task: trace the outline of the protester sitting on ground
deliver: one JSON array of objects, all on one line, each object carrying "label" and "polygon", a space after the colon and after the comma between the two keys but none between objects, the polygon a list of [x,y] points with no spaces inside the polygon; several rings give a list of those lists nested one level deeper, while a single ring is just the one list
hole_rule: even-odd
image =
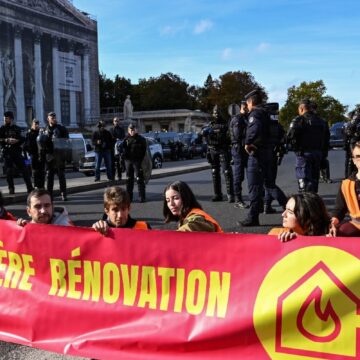
[{"label": "protester sitting on ground", "polygon": [[329,233],[330,219],[324,203],[321,197],[315,193],[311,192],[302,192],[304,193],[295,194],[289,197],[285,210],[282,214],[283,220],[283,228],[274,228],[270,230],[269,235],[277,235],[279,240],[285,242],[294,239],[297,235],[314,236],[326,235]]},{"label": "protester sitting on ground", "polygon": [[191,189],[185,182],[180,181],[176,181],[167,185],[164,191],[164,195],[163,212],[166,224],[172,221],[179,221],[177,231],[192,231],[215,232],[224,232],[215,219],[202,210],[202,207],[196,199]]},{"label": "protester sitting on ground", "polygon": [[9,220],[16,221],[16,220],[15,216],[6,210],[4,206],[4,201],[3,196],[1,190],[0,192],[0,219],[5,220]]},{"label": "protester sitting on ground", "polygon": [[[360,185],[360,140],[351,146],[352,160],[357,169],[357,172],[352,173],[347,179],[343,180],[337,193],[335,208],[332,214],[330,236],[341,236],[345,237],[360,236],[360,207],[359,203]],[[351,220],[344,221],[345,216],[348,212],[350,216]]]},{"label": "protester sitting on ground", "polygon": [[107,217],[105,220],[100,220],[93,224],[92,228],[105,236],[108,232],[109,228],[130,228],[135,229],[148,230],[152,228],[147,222],[143,221],[138,221],[130,217],[130,206],[131,204],[130,197],[126,190],[118,186],[113,186],[106,189],[104,193],[104,210]]},{"label": "protester sitting on ground", "polygon": [[27,198],[27,213],[31,219],[30,221],[20,218],[16,221],[19,226],[24,226],[29,223],[42,224],[51,224],[67,226],[72,226],[73,224],[68,215],[67,211],[65,207],[54,207],[53,201],[50,192],[44,189],[36,189],[31,191]]}]

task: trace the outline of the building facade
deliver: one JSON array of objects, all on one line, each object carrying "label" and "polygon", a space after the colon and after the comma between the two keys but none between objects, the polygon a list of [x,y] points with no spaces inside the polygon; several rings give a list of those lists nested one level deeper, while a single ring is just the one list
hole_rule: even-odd
[{"label": "building facade", "polygon": [[[198,110],[180,109],[176,109],[172,110],[139,111],[134,111],[132,115],[132,122],[137,123],[140,133],[155,131],[164,131],[189,132],[198,133],[211,119],[211,115]],[[101,118],[109,125],[114,117],[118,117],[121,121],[125,121],[123,112],[120,112],[120,108],[110,108],[112,107],[102,109]]]},{"label": "building facade", "polygon": [[100,115],[99,93],[98,47],[97,22],[87,14],[77,9],[67,0],[0,0],[0,113],[7,111],[14,111],[16,124],[22,127],[29,126],[33,118],[37,118],[43,127],[46,120],[46,114],[51,111],[55,111],[59,122],[71,128],[83,127],[96,121]]}]

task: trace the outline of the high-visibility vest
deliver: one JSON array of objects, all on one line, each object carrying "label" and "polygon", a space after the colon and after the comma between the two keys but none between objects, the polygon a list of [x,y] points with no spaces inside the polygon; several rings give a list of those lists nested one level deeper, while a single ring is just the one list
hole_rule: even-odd
[{"label": "high-visibility vest", "polygon": [[204,211],[198,208],[192,208],[187,216],[187,217],[193,214],[195,214],[203,216],[206,220],[214,225],[216,229],[216,232],[223,232],[222,228],[221,227],[218,223],[217,221]]},{"label": "high-visibility vest", "polygon": [[344,196],[345,200],[350,216],[352,220],[350,221],[353,225],[359,229],[360,229],[360,211],[359,204],[357,196],[355,189],[355,180],[346,179],[342,181],[341,190]]},{"label": "high-visibility vest", "polygon": [[146,222],[142,221],[136,221],[135,225],[134,225],[133,229],[142,230],[148,230],[148,224]]}]

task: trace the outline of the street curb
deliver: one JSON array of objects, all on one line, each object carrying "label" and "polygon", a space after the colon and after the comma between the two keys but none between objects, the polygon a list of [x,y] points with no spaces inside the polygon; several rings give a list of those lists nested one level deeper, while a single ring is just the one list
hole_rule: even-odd
[{"label": "street curb", "polygon": [[[106,180],[98,182],[88,184],[71,186],[67,188],[67,193],[70,194],[105,188],[109,186],[116,185],[125,185],[126,181],[125,180],[109,181]],[[204,164],[197,167],[191,167],[179,169],[169,169],[169,171],[160,172],[156,174],[152,174],[151,179],[157,179],[177,175],[201,171],[206,170],[210,168],[210,164]],[[17,194],[11,195],[3,195],[4,201],[4,205],[7,205],[19,203],[25,203],[27,199],[27,193],[22,192]],[[60,196],[60,190],[53,190],[54,197]]]}]

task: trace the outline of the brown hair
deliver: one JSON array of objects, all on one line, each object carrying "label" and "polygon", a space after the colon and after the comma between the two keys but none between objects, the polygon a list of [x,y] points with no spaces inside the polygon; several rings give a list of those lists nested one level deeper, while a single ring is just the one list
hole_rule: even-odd
[{"label": "brown hair", "polygon": [[129,208],[131,203],[129,194],[126,190],[119,186],[117,186],[107,187],[104,193],[104,207],[109,210],[110,205],[115,203],[116,204],[122,208],[127,207],[125,208]]}]

